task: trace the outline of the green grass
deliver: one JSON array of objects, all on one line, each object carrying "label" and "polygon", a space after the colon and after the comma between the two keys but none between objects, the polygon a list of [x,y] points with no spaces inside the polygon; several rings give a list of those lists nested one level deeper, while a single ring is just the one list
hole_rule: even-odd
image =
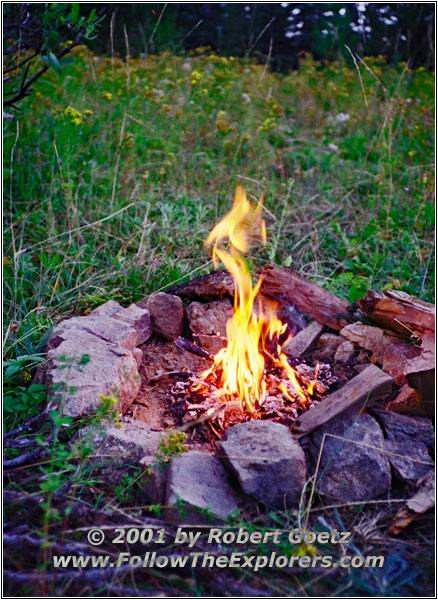
[{"label": "green grass", "polygon": [[[38,340],[53,322],[73,311],[84,312],[110,298],[127,304],[178,280],[212,269],[202,243],[215,222],[230,208],[236,182],[242,183],[254,198],[264,193],[269,244],[252,252],[256,267],[271,262],[292,266],[352,301],[369,288],[395,287],[425,299],[433,299],[433,151],[434,77],[422,68],[412,72],[402,65],[388,66],[378,59],[365,59],[366,67],[360,63],[362,86],[357,71],[340,64],[319,65],[306,57],[299,71],[285,75],[275,74],[249,60],[218,57],[206,49],[186,59],[165,53],[143,59],[122,60],[92,56],[85,47],[77,47],[73,62],[41,80],[33,95],[22,103],[19,118],[5,123],[5,271],[6,353],[8,357],[38,352]],[[342,112],[350,116],[344,123],[334,118]]]}]

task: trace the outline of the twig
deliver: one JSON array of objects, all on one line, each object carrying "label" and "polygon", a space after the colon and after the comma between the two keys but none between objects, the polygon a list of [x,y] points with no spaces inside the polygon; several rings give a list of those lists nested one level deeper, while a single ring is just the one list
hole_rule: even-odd
[{"label": "twig", "polygon": [[178,337],[175,341],[175,345],[180,348],[199,356],[213,361],[214,358],[212,354],[186,339],[182,337]]},{"label": "twig", "polygon": [[148,384],[157,382],[168,377],[179,377],[186,378],[190,377],[194,375],[194,373],[189,371],[182,371],[174,370],[176,371],[171,371],[158,375],[151,377],[147,382]]}]

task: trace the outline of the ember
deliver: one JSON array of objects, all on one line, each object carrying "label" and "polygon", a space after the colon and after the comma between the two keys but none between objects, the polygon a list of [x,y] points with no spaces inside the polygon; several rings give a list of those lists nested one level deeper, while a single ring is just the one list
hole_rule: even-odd
[{"label": "ember", "polygon": [[261,277],[253,287],[251,274],[243,255],[248,252],[251,241],[257,237],[266,244],[266,229],[262,214],[262,200],[255,207],[247,199],[244,188],[237,186],[232,210],[213,228],[206,241],[206,246],[213,244],[212,256],[215,266],[221,261],[232,276],[235,286],[234,313],[227,323],[227,345],[214,356],[212,367],[190,381],[189,391],[196,394],[214,393],[227,401],[239,401],[241,409],[247,411],[252,418],[256,417],[265,402],[277,396],[301,409],[310,407],[318,369],[304,387],[297,372],[289,363],[287,357],[282,351],[282,345],[288,337],[287,325],[277,318],[275,302],[256,300],[262,281]]}]

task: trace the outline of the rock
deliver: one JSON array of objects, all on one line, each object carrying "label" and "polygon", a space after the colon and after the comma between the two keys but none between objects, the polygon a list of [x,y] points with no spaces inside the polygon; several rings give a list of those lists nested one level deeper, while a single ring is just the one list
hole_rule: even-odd
[{"label": "rock", "polygon": [[98,461],[106,465],[120,465],[127,462],[131,465],[136,464],[145,454],[150,455],[154,453],[157,449],[159,441],[163,434],[153,431],[145,423],[132,419],[123,419],[121,429],[115,425],[103,426],[88,426],[79,431],[78,435],[72,441],[79,441],[83,444],[84,439],[89,439],[93,448],[93,452],[89,459],[93,462]]},{"label": "rock", "polygon": [[324,348],[328,346],[332,346],[337,347],[345,341],[345,338],[339,335],[331,333],[323,333],[318,339],[316,344],[318,348]]},{"label": "rock", "polygon": [[49,345],[53,348],[57,341],[72,339],[78,336],[78,347],[80,344],[80,336],[84,333],[91,334],[97,338],[132,351],[138,345],[138,335],[136,330],[131,326],[126,323],[104,315],[100,316],[92,315],[87,316],[75,317],[63,321],[53,329]]},{"label": "rock", "polygon": [[97,307],[97,308],[90,312],[90,316],[107,316],[111,317],[116,313],[122,310],[123,308],[117,301],[110,300],[105,303]]},{"label": "rock", "polygon": [[[58,398],[63,415],[75,417],[93,413],[101,404],[100,395],[115,395],[119,401],[118,408],[123,412],[127,409],[137,396],[140,386],[140,380],[135,359],[129,350],[110,343],[82,329],[67,330],[69,337],[55,347],[49,350],[46,366],[46,375],[45,380],[49,388],[49,396]],[[73,330],[74,336],[70,334]]]},{"label": "rock", "polygon": [[387,404],[386,410],[400,414],[422,416],[426,416],[426,411],[422,404],[420,390],[412,388],[407,384],[404,384],[401,388],[396,398]]},{"label": "rock", "polygon": [[407,504],[403,506],[398,510],[388,531],[392,535],[397,535],[411,523],[417,515],[422,514],[434,507],[436,494],[435,491],[435,475],[434,470],[430,470],[426,475],[417,482],[417,491],[415,495],[408,500]]},{"label": "rock", "polygon": [[142,482],[143,490],[148,501],[152,504],[165,504],[165,496],[169,470],[169,465],[159,465],[155,457],[153,456],[145,456],[140,461],[139,465],[145,472]]},{"label": "rock", "polygon": [[233,312],[231,302],[226,298],[222,300],[218,300],[203,304],[197,302],[193,302],[186,308],[186,312],[190,328],[194,336],[199,340],[199,345],[212,354],[216,354],[221,348],[225,347],[227,343],[226,336],[226,325]]},{"label": "rock", "polygon": [[428,453],[425,445],[421,442],[409,440],[399,441],[385,440],[385,447],[388,452],[388,458],[395,474],[398,479],[407,483],[413,485],[431,469],[433,469],[434,464]]},{"label": "rock", "polygon": [[127,323],[132,328],[138,333],[137,345],[142,344],[148,340],[152,334],[151,318],[149,312],[146,308],[142,308],[135,304],[131,304],[129,307],[125,308],[113,315],[113,318]]},{"label": "rock", "polygon": [[228,429],[224,438],[217,443],[218,455],[237,478],[243,492],[270,507],[281,509],[298,505],[306,478],[306,471],[304,454],[298,442],[294,439],[286,426],[270,421],[256,420],[238,424]]},{"label": "rock", "polygon": [[286,342],[282,347],[284,353],[290,356],[300,356],[310,348],[311,348],[318,338],[322,333],[324,329],[324,325],[322,325],[316,321],[314,321],[305,328],[300,331]]},{"label": "rock", "polygon": [[132,352],[133,355],[137,365],[137,368],[140,368],[143,358],[143,352],[139,348],[135,348]]},{"label": "rock", "polygon": [[225,470],[219,460],[208,454],[197,451],[192,451],[173,457],[170,465],[166,493],[166,504],[167,508],[164,513],[165,518],[174,523],[196,524],[197,523],[208,522],[208,516],[194,509],[207,509],[211,514],[224,520],[231,514],[238,510],[237,497],[228,482]]},{"label": "rock", "polygon": [[345,341],[339,345],[336,351],[334,359],[337,362],[347,363],[355,354],[355,349],[353,344],[349,341]]},{"label": "rock", "polygon": [[330,501],[336,500],[343,502],[365,501],[374,499],[388,492],[391,486],[391,473],[389,461],[385,451],[383,432],[375,419],[367,414],[354,414],[348,413],[334,418],[312,434],[309,449],[313,469],[318,468],[316,483],[316,487],[319,493]]},{"label": "rock", "polygon": [[161,292],[159,292],[152,295],[151,297],[139,304],[139,306],[146,306],[150,313],[153,330],[159,335],[165,339],[171,341],[182,335],[183,327],[184,312],[182,300],[177,296]]},{"label": "rock", "polygon": [[418,441],[423,443],[428,447],[432,448],[435,442],[435,438],[433,425],[431,419],[422,417],[417,417],[402,415],[386,410],[372,409],[371,412],[379,422],[386,436],[390,440],[402,442],[412,440]]}]

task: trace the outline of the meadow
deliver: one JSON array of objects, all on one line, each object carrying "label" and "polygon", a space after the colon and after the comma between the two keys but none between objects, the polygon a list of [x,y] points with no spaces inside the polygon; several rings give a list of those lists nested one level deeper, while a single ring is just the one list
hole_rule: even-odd
[{"label": "meadow", "polygon": [[[30,383],[52,326],[64,317],[86,313],[111,298],[127,306],[151,293],[214,269],[203,243],[212,227],[230,209],[236,184],[243,184],[252,199],[264,198],[268,245],[254,248],[249,259],[254,272],[268,262],[290,266],[352,302],[370,289],[397,288],[425,300],[434,301],[434,75],[421,67],[413,71],[406,64],[388,65],[379,57],[359,59],[356,64],[315,62],[309,55],[302,58],[299,70],[280,75],[252,59],[217,56],[207,47],[181,57],[168,52],[135,59],[96,56],[80,45],[66,59],[60,72],[50,71],[37,84],[31,96],[20,103],[18,116],[4,122],[4,334],[6,430],[36,414],[45,401],[45,386]],[[58,455],[45,473],[61,473],[67,455]]]}]

